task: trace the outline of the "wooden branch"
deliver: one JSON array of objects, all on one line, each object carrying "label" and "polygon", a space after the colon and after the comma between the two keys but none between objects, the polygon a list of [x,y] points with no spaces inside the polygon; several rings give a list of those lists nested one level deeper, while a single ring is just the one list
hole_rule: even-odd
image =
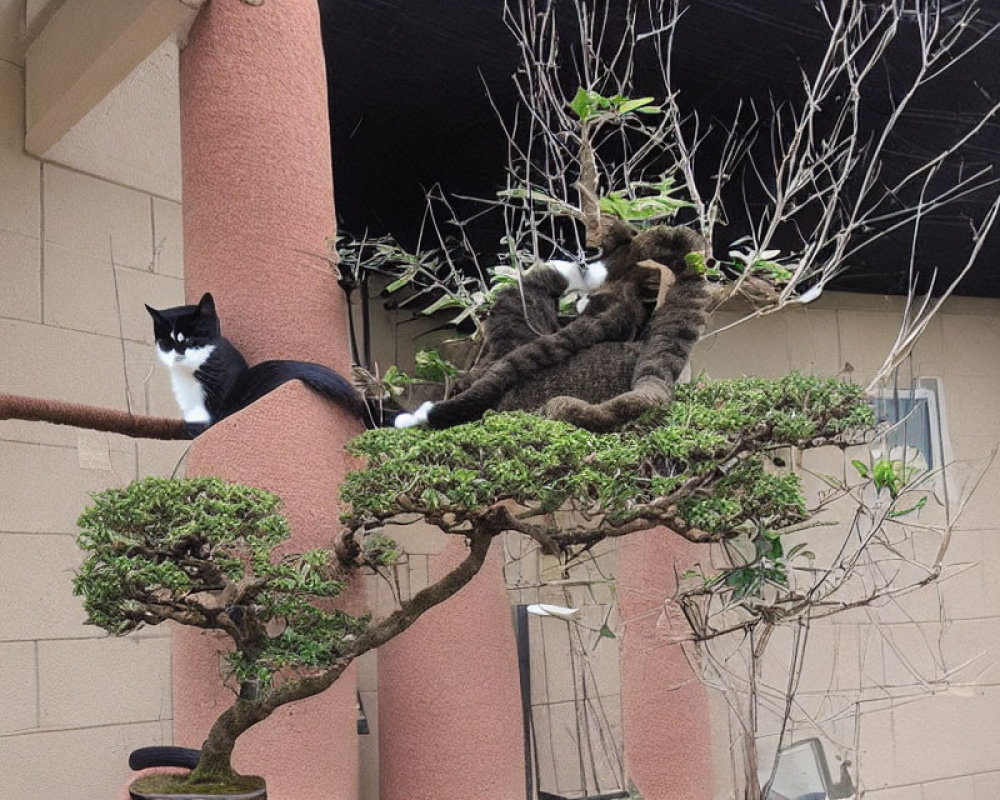
[{"label": "wooden branch", "polygon": [[581,128],[581,137],[579,157],[580,169],[580,174],[576,185],[580,196],[580,203],[584,219],[586,235],[586,242],[589,247],[599,247],[601,243],[600,211],[598,186],[599,180],[593,146],[589,137],[588,123],[583,122]]},{"label": "wooden branch", "polygon": [[132,414],[128,412],[75,403],[12,394],[0,393],[0,420],[14,419],[32,421],[41,421],[99,431],[116,433],[133,438],[168,440],[189,440],[183,420]]},{"label": "wooden branch", "polygon": [[[252,724],[265,718],[283,704],[308,697],[323,691],[334,683],[353,660],[368,651],[379,647],[407,629],[426,611],[450,598],[473,579],[484,563],[492,541],[503,529],[498,527],[498,514],[487,512],[476,529],[468,535],[470,549],[464,560],[439,580],[416,593],[411,599],[402,603],[400,608],[374,624],[354,641],[346,652],[331,666],[317,674],[293,680],[278,687],[254,708]],[[221,717],[216,725],[224,724]]]}]

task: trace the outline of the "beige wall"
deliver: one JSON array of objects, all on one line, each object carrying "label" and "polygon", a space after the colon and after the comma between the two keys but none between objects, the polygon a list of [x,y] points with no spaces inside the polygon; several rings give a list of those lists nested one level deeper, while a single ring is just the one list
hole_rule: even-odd
[{"label": "beige wall", "polygon": [[[171,741],[170,639],[166,629],[150,629],[124,639],[107,639],[99,629],[84,626],[80,600],[72,596],[71,578],[82,557],[74,542],[75,521],[92,491],[123,484],[141,474],[171,474],[185,444],[144,442],[38,423],[0,421],[0,775],[5,776],[1,796],[26,800],[60,797],[99,800],[113,796],[127,775],[126,755],[135,747]],[[155,369],[149,322],[142,303],[164,306],[183,302],[180,204],[24,155],[24,72],[16,60],[0,60],[0,306],[0,391],[125,408],[127,391],[135,411],[174,415],[175,411],[165,376]]]},{"label": "beige wall", "polygon": [[[858,764],[866,796],[882,800],[980,800],[1000,796],[1000,748],[997,733],[1000,692],[996,662],[1000,652],[1000,582],[1000,525],[996,513],[1000,484],[1000,469],[984,462],[1000,439],[1000,301],[957,297],[946,304],[898,375],[902,389],[919,376],[939,378],[944,440],[953,460],[947,471],[947,488],[954,505],[980,474],[983,482],[954,526],[943,580],[903,598],[812,625],[800,691],[802,714],[824,720],[826,752],[836,773],[838,756]],[[902,309],[901,299],[831,293],[812,306],[750,323],[700,343],[692,366],[719,378],[747,373],[775,376],[792,369],[823,375],[850,374],[855,382],[867,384],[896,336]],[[842,505],[825,516],[843,523],[840,529],[817,529],[806,536],[821,560],[844,533],[849,507]],[[844,475],[845,458],[832,447],[809,453],[803,465],[816,471]],[[791,644],[787,636],[772,643],[768,679],[781,685]],[[940,535],[929,531],[918,534],[913,554],[928,562],[940,546]],[[933,497],[915,522],[936,527],[945,517]],[[793,736],[816,736],[816,730],[800,720]],[[805,482],[814,500],[824,484],[805,475]],[[733,315],[717,314],[712,325],[725,325]],[[945,481],[937,481],[938,495],[944,493]],[[764,730],[777,723],[764,717]],[[847,455],[867,459],[861,451]]]}]

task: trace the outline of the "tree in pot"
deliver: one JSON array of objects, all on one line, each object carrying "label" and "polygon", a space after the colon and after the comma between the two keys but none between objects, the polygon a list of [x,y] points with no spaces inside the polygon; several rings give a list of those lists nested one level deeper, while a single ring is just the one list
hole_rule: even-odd
[{"label": "tree in pot", "polygon": [[[425,611],[455,594],[481,567],[494,537],[509,530],[535,539],[547,553],[571,553],[604,539],[664,526],[664,533],[706,543],[740,539],[775,563],[784,563],[778,531],[809,518],[796,475],[772,475],[765,463],[775,448],[851,444],[873,421],[860,387],[795,375],[778,380],[703,381],[678,387],[674,402],[613,433],[599,434],[522,412],[489,414],[481,421],[440,431],[379,429],[352,440],[350,451],[367,459],[366,466],[349,474],[341,488],[344,530],[332,547],[299,553],[281,552],[290,532],[274,494],[210,478],[171,480],[151,478],[95,495],[94,504],[81,515],[78,542],[88,554],[74,581],[90,622],[116,635],[166,621],[221,631],[231,640],[226,673],[236,697],[210,728],[196,767],[188,775],[141,778],[132,789],[199,796],[259,791],[263,780],[237,775],[231,763],[237,737],[284,704],[306,698],[330,687],[356,657],[401,633]],[[349,615],[332,607],[347,570],[363,565],[382,571],[398,557],[399,549],[382,531],[387,524],[411,522],[415,515],[468,543],[467,557],[443,578],[418,592],[383,619]],[[559,508],[579,511],[576,522],[559,521]]]},{"label": "tree in pot", "polygon": [[74,580],[75,593],[83,596],[87,622],[116,635],[169,621],[222,632],[231,642],[224,673],[235,695],[233,702],[216,720],[202,744],[198,765],[188,774],[143,776],[130,788],[134,793],[263,796],[263,778],[239,775],[231,764],[237,737],[283,705],[317,694],[331,685],[354,659],[406,629],[423,611],[449,597],[474,576],[484,558],[493,534],[487,524],[471,535],[468,557],[439,581],[414,595],[393,613],[376,622],[368,615],[356,617],[334,608],[334,600],[344,586],[345,566],[390,564],[396,553],[379,542],[367,552],[360,547],[283,553],[280,546],[290,537],[288,522],[279,512],[280,499],[268,492],[212,478],[184,479],[149,478],[98,494],[80,517],[78,543],[87,555]]}]

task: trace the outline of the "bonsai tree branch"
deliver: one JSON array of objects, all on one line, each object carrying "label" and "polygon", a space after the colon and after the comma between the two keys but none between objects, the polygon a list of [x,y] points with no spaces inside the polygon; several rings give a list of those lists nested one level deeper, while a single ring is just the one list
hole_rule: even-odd
[{"label": "bonsai tree branch", "polygon": [[182,420],[133,414],[129,412],[75,403],[4,393],[0,393],[0,420],[14,419],[46,422],[105,432],[116,433],[130,437],[164,440],[184,440],[189,438]]},{"label": "bonsai tree branch", "polygon": [[384,644],[407,629],[426,611],[450,598],[471,581],[483,565],[493,538],[502,531],[503,514],[485,515],[481,523],[469,536],[469,553],[461,563],[439,580],[417,593],[392,614],[372,625],[352,642],[348,649],[328,668],[319,674],[291,680],[278,686],[263,699],[256,701],[240,696],[214,723],[201,749],[201,758],[190,779],[192,785],[231,772],[231,759],[237,738],[255,724],[262,721],[283,705],[310,697],[329,688],[357,657]]}]

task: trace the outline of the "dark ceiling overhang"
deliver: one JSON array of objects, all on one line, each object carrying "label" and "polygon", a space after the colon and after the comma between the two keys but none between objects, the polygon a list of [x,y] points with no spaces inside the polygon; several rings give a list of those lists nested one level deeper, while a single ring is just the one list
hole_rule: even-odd
[{"label": "dark ceiling overhang", "polygon": [[[502,19],[502,0],[320,0],[329,83],[335,192],[340,227],[354,235],[391,233],[407,246],[415,245],[424,215],[426,191],[436,186],[449,195],[491,197],[503,184],[507,145],[497,114],[510,118],[517,100],[511,77],[518,65],[518,51]],[[698,0],[691,2],[677,37],[676,82],[684,103],[706,119],[728,120],[740,99],[754,98],[761,106],[797,95],[800,68],[818,53],[825,34],[812,0]],[[995,32],[961,64],[914,101],[893,144],[885,175],[904,174],[943,146],[1000,98],[1000,33]],[[981,219],[998,192],[996,185],[922,220],[917,262],[924,280],[937,269],[939,289],[965,262],[974,221]],[[833,288],[880,293],[905,293],[911,244],[909,232],[901,231],[867,250]],[[952,177],[990,166],[1000,178],[1000,120],[993,120],[948,165]],[[997,229],[986,241],[975,268],[960,284],[960,295],[999,296],[1000,233]],[[883,79],[889,83],[906,71],[914,44],[903,36],[887,63]],[[485,221],[471,229],[483,251],[496,251],[500,232]],[[875,101],[866,108],[864,122],[874,132],[889,112],[889,103]],[[980,26],[1000,22],[1000,1],[980,3]],[[734,217],[725,235],[741,236],[739,219]],[[636,94],[642,94],[645,77],[640,69]],[[475,210],[458,202],[460,212]]]}]

